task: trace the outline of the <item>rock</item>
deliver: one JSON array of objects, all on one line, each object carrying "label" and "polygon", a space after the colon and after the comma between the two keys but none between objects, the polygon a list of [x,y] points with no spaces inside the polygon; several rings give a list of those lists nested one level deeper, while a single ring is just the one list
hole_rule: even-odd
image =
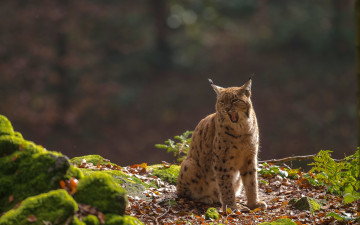
[{"label": "rock", "polygon": [[3,215],[0,219],[0,225],[6,225],[29,224],[30,222],[35,225],[39,224],[44,224],[44,221],[50,224],[54,225],[59,224],[59,225],[68,224],[73,220],[74,213],[78,210],[78,206],[72,197],[64,190],[54,190],[49,192],[38,195],[25,199],[18,208],[9,211]]},{"label": "rock", "polygon": [[[97,163],[106,164],[106,167],[114,167],[118,170],[90,171],[72,166],[67,157],[60,153],[49,151],[39,145],[24,139],[20,133],[14,131],[10,121],[4,116],[0,115],[0,215],[5,212],[0,219],[0,225],[35,224],[63,224],[84,225],[101,224],[95,215],[89,215],[81,220],[73,214],[79,208],[74,199],[64,190],[59,188],[64,187],[64,183],[74,177],[80,180],[75,190],[76,201],[96,207],[103,213],[110,213],[109,219],[106,224],[143,224],[135,218],[128,216],[123,216],[127,202],[126,191],[118,184],[124,184],[136,193],[141,193],[150,185],[144,184],[138,177],[130,177],[118,169],[122,168],[98,155],[73,158],[71,163],[78,164],[85,160],[96,167]],[[65,187],[70,191],[69,186]]]},{"label": "rock", "polygon": [[266,222],[258,224],[260,225],[297,225],[297,223],[288,218],[283,218],[285,219],[279,219],[275,221],[271,222]]},{"label": "rock", "polygon": [[317,210],[320,210],[321,207],[319,203],[314,200],[313,198],[307,197],[302,197],[294,203],[294,205],[296,208],[300,210],[304,210],[311,211],[312,213]]},{"label": "rock", "polygon": [[54,189],[59,188],[59,181],[65,177],[70,166],[68,159],[60,153],[47,151],[46,149],[29,141],[24,140],[20,135],[16,135],[16,132],[12,132],[12,127],[9,121],[4,117],[0,115],[0,132],[1,134],[0,139],[0,212],[4,212],[12,208],[17,203],[30,196],[32,196],[47,192]]},{"label": "rock", "polygon": [[216,208],[210,207],[212,208],[210,208],[206,211],[205,218],[208,219],[212,219],[216,220],[219,219],[219,214]]},{"label": "rock", "polygon": [[[143,193],[149,186],[149,185],[145,183],[140,179],[134,176],[130,176],[119,170],[102,170],[101,173],[109,175],[113,178],[113,181],[122,187],[125,188],[129,196],[136,197],[138,197],[145,200],[147,199],[151,200]],[[80,169],[85,176],[90,176],[94,173],[100,172],[99,170],[95,170],[84,168],[80,168]]]},{"label": "rock", "polygon": [[113,181],[112,177],[108,175],[101,172],[95,172],[90,175],[85,177],[78,182],[77,191],[74,195],[75,200],[80,203],[91,205],[97,207],[101,212],[106,213],[110,213],[124,215],[127,202],[126,191],[121,187]]},{"label": "rock", "polygon": [[124,215],[126,216],[122,216],[111,214],[106,214],[106,220],[105,225],[142,225],[143,223],[141,222],[136,218],[130,216]]}]

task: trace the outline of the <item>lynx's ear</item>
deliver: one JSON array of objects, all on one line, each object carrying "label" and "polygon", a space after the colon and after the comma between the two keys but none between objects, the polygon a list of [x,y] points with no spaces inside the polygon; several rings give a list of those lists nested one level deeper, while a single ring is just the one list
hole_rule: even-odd
[{"label": "lynx's ear", "polygon": [[208,79],[212,87],[218,96],[223,88],[219,86],[215,85],[214,84],[212,80],[210,79]]},{"label": "lynx's ear", "polygon": [[251,95],[251,86],[252,82],[251,77],[250,77],[247,83],[246,83],[242,86],[240,88],[240,93],[244,93],[247,97],[250,97]]},{"label": "lynx's ear", "polygon": [[252,82],[251,76],[246,84],[245,82],[245,84],[241,87],[244,89],[250,92],[251,92],[251,88]]}]

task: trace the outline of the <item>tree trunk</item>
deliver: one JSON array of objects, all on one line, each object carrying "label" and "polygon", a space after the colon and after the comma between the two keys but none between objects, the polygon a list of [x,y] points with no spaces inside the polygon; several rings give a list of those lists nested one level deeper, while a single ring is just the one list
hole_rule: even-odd
[{"label": "tree trunk", "polygon": [[357,101],[358,99],[357,105],[357,109],[358,129],[358,134],[357,132],[358,140],[358,146],[360,146],[360,0],[356,0],[355,3],[355,22],[356,42],[355,40],[356,46],[356,66],[357,86]]},{"label": "tree trunk", "polygon": [[57,74],[58,80],[54,88],[57,96],[58,112],[58,117],[55,125],[58,130],[66,131],[68,128],[68,119],[69,109],[71,105],[71,94],[73,85],[71,84],[71,80],[69,75],[68,67],[65,62],[68,54],[68,39],[66,29],[65,27],[67,15],[67,10],[69,10],[69,4],[68,0],[64,0],[61,2],[59,2],[58,8],[62,10],[62,16],[55,23],[57,29],[54,42],[54,48],[56,55],[56,60],[54,63],[54,70]]},{"label": "tree trunk", "polygon": [[161,69],[168,68],[171,64],[171,50],[168,41],[168,28],[166,22],[168,14],[168,12],[167,5],[165,0],[151,0],[150,3],[151,10],[153,15],[155,30],[155,41],[156,49],[158,57],[158,64],[160,68]]}]

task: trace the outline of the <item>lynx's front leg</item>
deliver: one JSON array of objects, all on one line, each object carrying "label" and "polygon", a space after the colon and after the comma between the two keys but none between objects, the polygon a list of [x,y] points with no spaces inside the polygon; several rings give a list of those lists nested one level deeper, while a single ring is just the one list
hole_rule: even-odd
[{"label": "lynx's front leg", "polygon": [[258,189],[257,168],[257,161],[254,157],[253,159],[249,159],[240,171],[241,177],[244,185],[245,191],[247,198],[247,204],[250,209],[254,209],[259,207],[262,208],[266,208],[266,203],[258,200]]},{"label": "lynx's front leg", "polygon": [[230,166],[228,165],[223,161],[218,160],[220,161],[213,163],[216,165],[214,166],[216,178],[220,193],[220,197],[222,205],[224,211],[225,211],[227,206],[229,208],[236,209],[237,208],[236,203],[235,192],[233,184],[234,174]]}]

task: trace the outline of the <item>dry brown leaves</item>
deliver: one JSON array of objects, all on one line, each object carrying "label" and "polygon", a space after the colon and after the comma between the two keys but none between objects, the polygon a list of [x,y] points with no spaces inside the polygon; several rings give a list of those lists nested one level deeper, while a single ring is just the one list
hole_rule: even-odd
[{"label": "dry brown leaves", "polygon": [[[290,218],[299,225],[312,224],[355,224],[354,220],[346,222],[337,221],[330,217],[326,217],[326,214],[333,212],[350,217],[355,217],[360,216],[355,202],[344,206],[340,197],[327,193],[324,188],[313,187],[301,176],[297,179],[293,179],[283,178],[279,176],[271,176],[263,177],[259,176],[259,180],[265,180],[269,184],[259,183],[259,197],[267,203],[267,209],[259,209],[249,210],[246,206],[244,192],[238,200],[239,211],[234,211],[220,212],[220,218],[217,220],[205,219],[205,212],[210,207],[215,207],[220,210],[220,205],[207,205],[186,199],[177,198],[175,186],[152,176],[151,171],[146,171],[146,164],[137,164],[135,165],[126,167],[121,170],[131,176],[135,176],[147,183],[150,181],[157,181],[158,188],[149,188],[143,193],[149,198],[146,200],[135,197],[129,196],[129,204],[126,211],[126,214],[136,217],[145,224],[209,224],[213,223],[234,224],[258,224],[262,222],[270,222],[282,218]],[[289,203],[291,199],[298,199],[307,196],[323,202],[321,209],[312,213],[309,211],[301,211],[296,209]]]}]

